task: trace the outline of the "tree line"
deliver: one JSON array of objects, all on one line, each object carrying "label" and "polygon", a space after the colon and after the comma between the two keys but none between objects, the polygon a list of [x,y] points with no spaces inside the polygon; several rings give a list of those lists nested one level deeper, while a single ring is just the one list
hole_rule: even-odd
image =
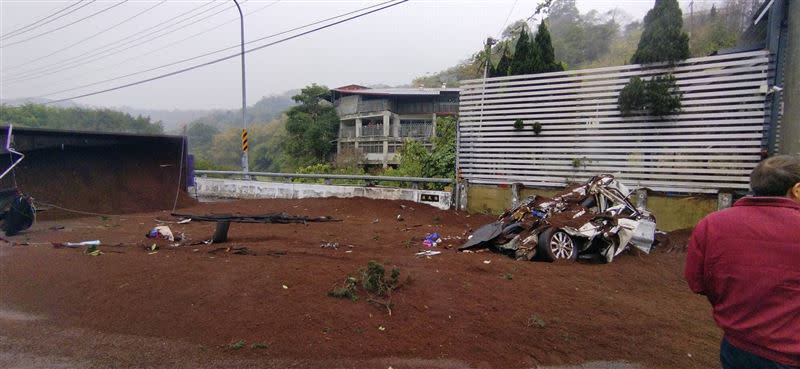
[{"label": "tree line", "polygon": [[76,130],[121,133],[152,134],[163,134],[163,127],[160,121],[154,122],[148,117],[139,116],[135,117],[129,114],[109,109],[94,109],[78,107],[64,108],[31,103],[18,106],[0,105],[0,124],[11,124],[23,127],[65,130]]},{"label": "tree line", "polygon": [[[566,70],[624,65],[629,63],[637,49],[643,30],[643,20],[633,19],[620,8],[604,12],[593,10],[581,14],[574,0],[552,0],[545,2],[547,6],[543,8],[543,22],[549,34],[555,61]],[[737,46],[747,32],[750,21],[758,8],[759,0],[729,0],[719,5],[715,4],[705,9],[698,7],[691,13],[682,13],[682,31],[688,35],[689,57],[706,56],[716,51]],[[531,53],[532,48],[516,47],[524,32],[528,42],[536,43],[535,34],[544,34],[538,29],[533,33],[527,19],[521,19],[510,24],[501,34],[499,42],[491,48],[489,59],[495,69],[489,75],[502,76],[510,59],[519,51]],[[485,51],[479,50],[454,66],[432,75],[417,77],[410,83],[415,86],[438,87],[444,83],[450,86],[457,86],[460,80],[482,78],[486,59]],[[526,60],[527,56],[518,59]]]}]

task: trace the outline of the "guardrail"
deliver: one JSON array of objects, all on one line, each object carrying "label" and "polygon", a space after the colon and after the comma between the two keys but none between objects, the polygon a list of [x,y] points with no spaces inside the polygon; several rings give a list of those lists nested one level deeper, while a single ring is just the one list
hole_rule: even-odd
[{"label": "guardrail", "polygon": [[254,176],[291,179],[298,178],[323,179],[326,184],[330,184],[333,179],[346,180],[362,180],[368,182],[383,182],[381,181],[411,183],[413,189],[420,183],[432,183],[453,184],[453,179],[445,178],[404,177],[384,176],[355,175],[339,174],[312,174],[290,173],[262,172],[225,171],[211,170],[195,170],[195,174],[200,175],[207,174],[212,175],[250,176]]}]

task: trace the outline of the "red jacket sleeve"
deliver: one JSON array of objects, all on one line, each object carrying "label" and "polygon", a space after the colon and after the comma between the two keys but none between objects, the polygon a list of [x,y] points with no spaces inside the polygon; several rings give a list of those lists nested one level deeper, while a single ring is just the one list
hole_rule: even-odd
[{"label": "red jacket sleeve", "polygon": [[694,229],[688,245],[685,269],[685,278],[690,288],[693,292],[706,295],[707,290],[704,282],[705,278],[705,269],[704,264],[707,234],[706,220],[701,220]]}]

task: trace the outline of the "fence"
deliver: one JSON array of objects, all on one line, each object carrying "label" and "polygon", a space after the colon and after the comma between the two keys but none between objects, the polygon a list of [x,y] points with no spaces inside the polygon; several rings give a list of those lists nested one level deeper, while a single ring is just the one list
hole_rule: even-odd
[{"label": "fence", "polygon": [[[459,159],[460,174],[471,183],[497,184],[520,183],[528,186],[559,187],[568,182],[585,180],[599,172],[612,173],[627,185],[660,191],[690,193],[714,193],[720,190],[747,190],[749,173],[761,157],[769,115],[765,102],[769,88],[767,79],[771,66],[768,51],[748,52],[689,59],[670,67],[663,65],[635,65],[461,81]],[[664,120],[644,116],[622,117],[617,106],[617,95],[632,76],[645,78],[671,71],[682,93],[682,113]],[[525,128],[518,131],[512,126],[517,119],[524,120]],[[534,122],[542,123],[541,133],[537,136],[531,127]]]}]

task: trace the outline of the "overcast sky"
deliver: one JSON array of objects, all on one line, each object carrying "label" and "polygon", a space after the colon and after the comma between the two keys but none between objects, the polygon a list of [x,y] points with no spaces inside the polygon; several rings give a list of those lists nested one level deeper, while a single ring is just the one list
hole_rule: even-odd
[{"label": "overcast sky", "polygon": [[[2,76],[0,98],[7,99],[27,97],[64,98],[101,90],[152,77],[236,53],[234,49],[144,73],[69,91],[54,93],[149,69],[239,44],[238,14],[231,0],[208,1],[116,0],[85,0],[62,13],[73,12],[58,19],[48,18],[36,28],[18,30],[78,1],[0,1],[0,59]],[[401,85],[409,83],[414,77],[448,68],[478,50],[486,36],[498,36],[505,23],[531,15],[539,0],[411,0],[400,5],[299,38],[246,54],[247,96],[250,105],[262,97],[305,86],[313,82],[335,87],[352,83]],[[235,108],[241,105],[240,59],[236,57],[220,63],[144,84],[75,100],[79,103],[98,106],[127,106],[162,109]],[[245,40],[252,40],[367,6],[375,5],[384,1],[326,0],[240,0],[245,17]],[[606,11],[618,6],[633,18],[641,18],[653,4],[654,0],[629,0],[599,1],[577,0],[578,7],[583,13],[592,9]],[[180,24],[161,23],[185,13]],[[698,8],[714,0],[694,0]],[[265,44],[279,37],[254,43],[246,48]],[[67,25],[97,12],[101,14]],[[681,1],[685,9],[690,1]]]}]

